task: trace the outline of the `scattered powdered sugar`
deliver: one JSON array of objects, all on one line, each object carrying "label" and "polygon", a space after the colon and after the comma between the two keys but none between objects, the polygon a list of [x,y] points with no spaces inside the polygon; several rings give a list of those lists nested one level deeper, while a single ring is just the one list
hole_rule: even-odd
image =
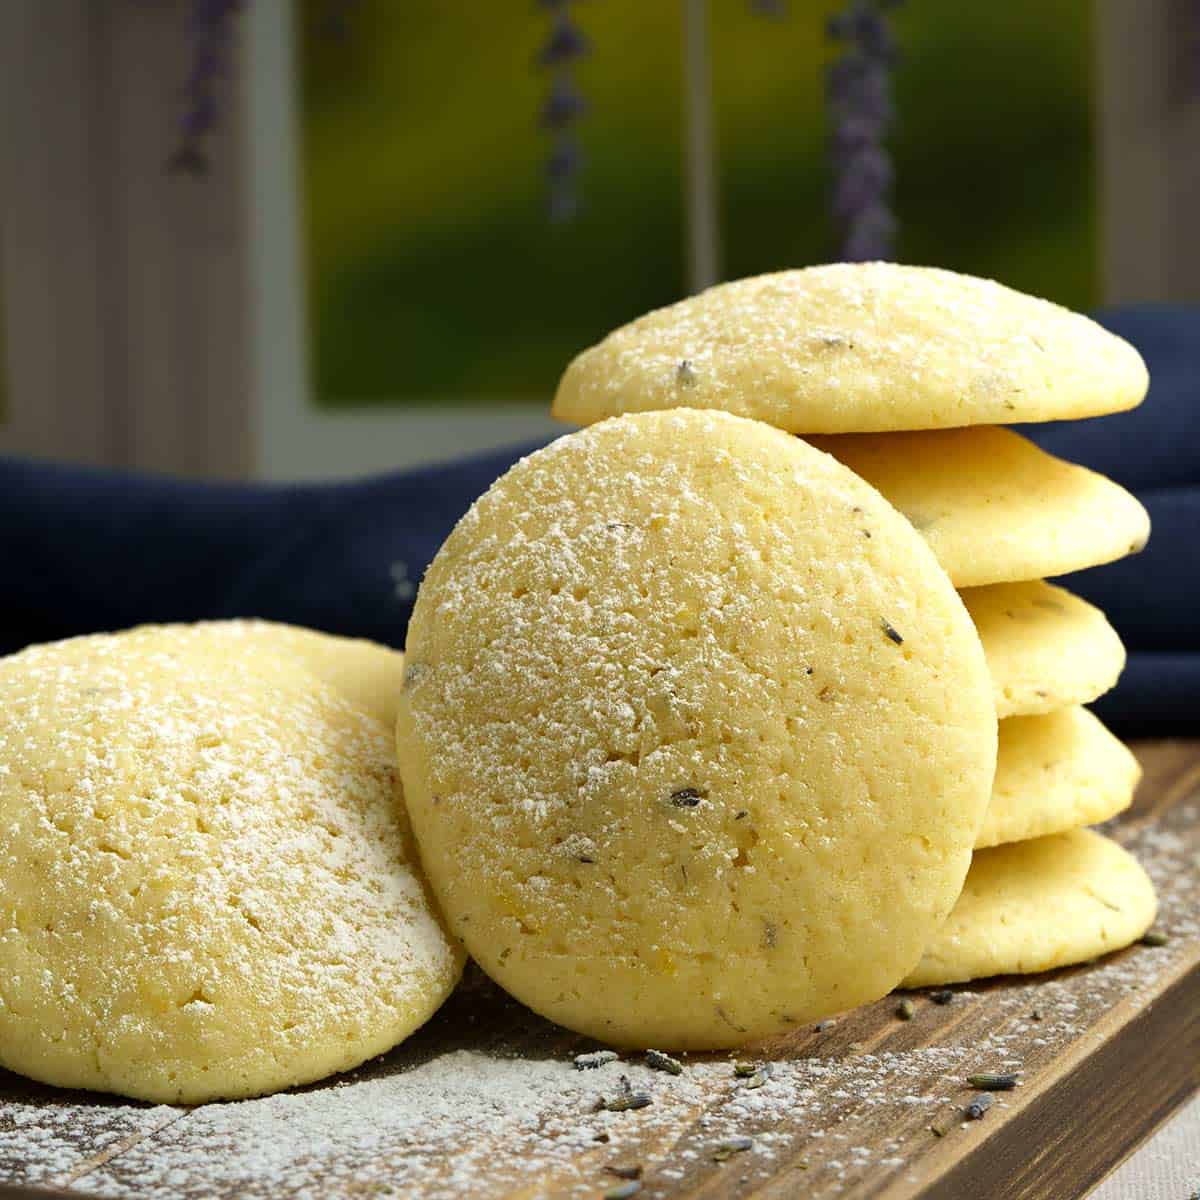
[{"label": "scattered powdered sugar", "polygon": [[[763,1087],[735,1074],[732,1057],[686,1056],[680,1077],[649,1069],[635,1053],[591,1070],[576,1070],[573,1059],[587,1044],[529,1014],[474,972],[434,1020],[401,1047],[351,1076],[297,1092],[192,1110],[154,1109],[32,1088],[26,1098],[0,1102],[0,1179],[70,1186],[100,1195],[137,1194],[145,1197],[392,1196],[396,1197],[597,1196],[616,1182],[605,1165],[643,1165],[648,1192],[695,1183],[714,1171],[736,1172],[738,1180],[786,1179],[806,1195],[838,1195],[869,1179],[920,1181],[924,1155],[945,1138],[983,1138],[1039,1072],[1121,1004],[1135,1010],[1157,981],[1194,957],[1198,937],[1194,837],[1199,811],[1186,804],[1169,813],[1167,825],[1132,824],[1112,830],[1145,864],[1161,894],[1159,926],[1171,935],[1165,947],[1135,947],[1092,965],[1023,980],[981,981],[939,1006],[918,992],[914,1020],[898,1022],[890,999],[800,1036],[794,1058],[770,1054],[770,1075]],[[1020,1073],[1018,1090],[999,1097],[980,1121],[965,1122],[962,1109],[974,1097],[965,1076],[1003,1068]],[[638,1111],[596,1111],[599,1100],[620,1094],[622,1076],[653,1101]],[[722,1143],[748,1136],[751,1147],[715,1161]],[[134,1135],[133,1143],[102,1163],[96,1160]]]},{"label": "scattered powdered sugar", "polygon": [[[91,1194],[171,1198],[382,1196],[404,1197],[597,1196],[617,1182],[605,1166],[640,1164],[650,1194],[698,1183],[713,1172],[733,1172],[736,1180],[779,1179],[794,1194],[835,1195],[889,1179],[919,1182],[930,1150],[944,1140],[985,1138],[1040,1072],[1121,1008],[1135,1012],[1172,972],[1194,959],[1200,934],[1196,831],[1200,810],[1189,802],[1151,821],[1136,816],[1108,830],[1144,863],[1159,892],[1164,947],[1137,946],[1097,963],[1027,980],[980,981],[941,1006],[916,993],[913,1020],[896,1021],[892,998],[762,1049],[758,1064],[771,1070],[739,1077],[730,1057],[686,1057],[679,1077],[648,1069],[638,1054],[586,1071],[575,1070],[573,1056],[594,1046],[540,1020],[473,974],[432,1021],[397,1049],[348,1076],[266,1098],[187,1109],[150,1106],[40,1087],[0,1074],[0,1182],[65,1186]],[[1022,1084],[977,1121],[964,1122],[968,1074],[1002,1069],[1019,1072]],[[630,1111],[597,1111],[598,1101],[621,1095],[622,1079],[652,1097],[650,1106]],[[753,1144],[718,1161],[720,1146],[742,1137]]]}]

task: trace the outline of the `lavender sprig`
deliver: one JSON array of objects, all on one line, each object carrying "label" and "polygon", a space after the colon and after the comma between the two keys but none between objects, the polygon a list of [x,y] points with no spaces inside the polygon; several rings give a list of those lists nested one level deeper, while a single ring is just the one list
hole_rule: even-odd
[{"label": "lavender sprig", "polygon": [[217,124],[220,112],[218,93],[219,84],[228,74],[235,16],[243,6],[243,0],[192,0],[187,29],[191,47],[191,63],[185,87],[186,105],[178,126],[179,144],[168,160],[167,167],[170,171],[203,174],[209,165],[205,147],[207,140]]},{"label": "lavender sprig", "polygon": [[575,133],[575,126],[588,109],[588,103],[575,85],[574,72],[575,65],[590,53],[590,41],[573,20],[571,0],[539,0],[540,5],[552,13],[550,33],[536,55],[536,64],[551,73],[551,88],[539,112],[539,123],[552,136],[552,145],[545,169],[548,186],[548,202],[551,219],[556,222],[569,221],[579,209],[578,177],[583,164],[582,151]]},{"label": "lavender sprig", "polygon": [[826,95],[830,126],[830,148],[834,177],[831,208],[840,243],[840,257],[848,262],[891,258],[896,224],[890,205],[894,170],[884,141],[894,119],[890,74],[899,56],[886,12],[900,0],[848,0],[827,25],[828,38],[844,47],[841,55],[826,71]]}]

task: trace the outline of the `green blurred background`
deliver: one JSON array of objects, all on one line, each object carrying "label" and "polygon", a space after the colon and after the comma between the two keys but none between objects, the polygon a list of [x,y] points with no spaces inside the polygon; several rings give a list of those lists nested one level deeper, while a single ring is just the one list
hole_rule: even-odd
[{"label": "green blurred background", "polygon": [[[530,0],[448,4],[441,0],[364,0],[351,6],[345,38],[328,37],[324,1],[302,4],[302,164],[313,377],[317,404],[330,407],[407,403],[545,402],[568,358],[614,326],[684,294],[680,5],[670,0],[596,0],[575,10],[595,49],[577,76],[593,107],[579,128],[588,159],[581,181],[584,209],[572,225],[553,226],[546,217],[542,169],[549,143],[534,121],[549,81],[531,65],[549,20]],[[965,4],[958,0],[909,0],[893,17],[904,58],[896,73],[897,258],[977,273],[1082,309],[1098,300],[1092,120],[1091,5],[1085,0],[1010,0],[1003,4]],[[822,30],[833,5],[794,0],[785,20],[754,16],[744,0],[712,0],[712,38],[724,278],[830,260],[837,252],[828,220],[822,73],[830,54]]]}]

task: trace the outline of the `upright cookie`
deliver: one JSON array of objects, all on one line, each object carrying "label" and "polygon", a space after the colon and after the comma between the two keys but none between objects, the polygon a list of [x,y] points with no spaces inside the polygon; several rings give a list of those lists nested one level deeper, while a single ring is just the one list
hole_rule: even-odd
[{"label": "upright cookie", "polygon": [[1045,453],[1026,438],[998,427],[810,439],[876,487],[923,535],[958,588],[1055,576],[1105,563],[1142,549],[1149,535],[1149,516],[1136,498],[1108,478]]},{"label": "upright cookie", "polygon": [[977,852],[958,903],[902,986],[911,988],[945,984],[999,975],[1033,973],[1086,961],[1126,946],[1139,938],[1153,922],[1157,905],[1153,885],[1138,862],[1118,844],[1090,829],[1077,830]]},{"label": "upright cookie", "polygon": [[1093,714],[1078,706],[1042,715],[1009,718],[1000,722],[997,768],[991,801],[975,844],[979,848],[1035,838],[1105,821],[1130,806],[1142,770],[1135,757]]},{"label": "upright cookie", "polygon": [[1114,686],[1125,663],[1125,649],[1103,612],[1065,589],[1039,580],[966,589],[960,594],[979,632],[993,682],[998,717],[1052,712],[1073,705],[1090,703]]},{"label": "upright cookie", "polygon": [[758,419],[800,434],[872,432],[1042,421],[1094,416],[1134,407],[1143,399],[1149,380],[1138,351],[1086,317],[987,280],[931,268],[882,263],[838,263],[729,282],[634,320],[575,358],[559,385],[553,410],[560,419],[584,424],[621,413],[682,407],[719,409]]},{"label": "upright cookie", "polygon": [[684,411],[619,418],[562,439],[519,463],[479,500],[447,540],[424,578],[411,623],[397,737],[407,796],[424,864],[452,929],[491,976],[533,1009],[569,1027],[618,1045],[700,1049],[736,1045],[884,994],[913,964],[956,898],[990,791],[994,765],[995,711],[982,650],[964,607],[922,539],[878,494],[831,458],[779,430],[725,414]]},{"label": "upright cookie", "polygon": [[463,958],[442,931],[418,873],[393,761],[392,730],[257,636],[210,625],[199,630],[167,626],[38,646],[0,661],[0,1035],[0,1064],[38,1080],[173,1104],[260,1094],[320,1078],[384,1052],[428,1018],[456,981]]}]

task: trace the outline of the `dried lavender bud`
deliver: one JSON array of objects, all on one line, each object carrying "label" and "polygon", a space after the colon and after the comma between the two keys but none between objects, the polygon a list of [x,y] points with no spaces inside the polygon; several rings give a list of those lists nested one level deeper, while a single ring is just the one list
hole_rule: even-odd
[{"label": "dried lavender bud", "polygon": [[676,368],[675,375],[677,384],[682,387],[689,387],[694,386],[697,380],[697,376],[694,368],[690,360],[685,359],[680,361]]},{"label": "dried lavender bud", "polygon": [[682,1063],[669,1055],[654,1049],[647,1049],[645,1059],[647,1067],[674,1075],[682,1075],[684,1069]]},{"label": "dried lavender bud", "polygon": [[603,1193],[604,1200],[628,1200],[641,1192],[643,1183],[635,1179],[611,1187]]},{"label": "dried lavender bud", "polygon": [[670,800],[674,806],[684,808],[696,807],[707,795],[706,791],[693,787],[686,787],[671,793]]},{"label": "dried lavender bud", "polygon": [[600,1050],[592,1052],[577,1054],[572,1061],[576,1070],[596,1069],[608,1063],[618,1061],[620,1056],[616,1052],[609,1050]]},{"label": "dried lavender bud", "polygon": [[1169,940],[1168,934],[1160,930],[1148,930],[1140,939],[1141,944],[1150,947],[1161,947],[1167,944]]},{"label": "dried lavender bud", "polygon": [[836,1025],[836,1018],[828,1018],[823,1020],[822,1020],[815,1025],[815,1032],[823,1032]]},{"label": "dried lavender bud", "polygon": [[613,1097],[601,1100],[599,1106],[604,1111],[615,1112],[634,1111],[652,1105],[652,1098],[648,1093],[631,1091],[627,1093],[620,1093]]},{"label": "dried lavender bud", "polygon": [[758,1069],[757,1064],[750,1062],[740,1060],[734,1063],[734,1075],[737,1077],[749,1077],[754,1075]]},{"label": "dried lavender bud", "polygon": [[643,1167],[639,1164],[631,1164],[627,1165],[607,1165],[603,1168],[605,1172],[621,1179],[631,1180],[640,1179],[643,1173]]},{"label": "dried lavender bud", "polygon": [[627,1076],[621,1076],[618,1093],[614,1096],[600,1099],[599,1109],[614,1112],[636,1110],[652,1105],[652,1098],[649,1093],[633,1090]]},{"label": "dried lavender bud", "polygon": [[929,994],[929,999],[935,1004],[941,1006],[948,1005],[954,998],[955,993],[948,989],[940,989]]},{"label": "dried lavender bud", "polygon": [[840,236],[842,258],[851,262],[890,257],[896,224],[889,207],[894,171],[883,141],[892,124],[891,71],[898,57],[894,36],[883,10],[894,6],[881,0],[846,0],[843,7],[827,24],[827,37],[843,46],[841,57],[831,64],[826,73],[826,97],[830,125],[829,142],[834,178],[830,209]]},{"label": "dried lavender bud", "polygon": [[748,1089],[755,1089],[763,1087],[770,1080],[772,1073],[771,1068],[769,1064],[763,1064],[746,1080],[744,1087]]},{"label": "dried lavender bud", "polygon": [[904,997],[897,1005],[894,1011],[897,1018],[906,1021],[911,1020],[915,1014],[915,1006],[910,998]]},{"label": "dried lavender bud", "polygon": [[904,641],[902,635],[885,619],[881,619],[881,627],[886,637],[897,645],[902,645]]},{"label": "dried lavender bud", "polygon": [[714,1161],[722,1162],[736,1154],[751,1149],[754,1143],[752,1138],[744,1136],[735,1136],[724,1140],[716,1145],[713,1149],[711,1156]]},{"label": "dried lavender bud", "polygon": [[978,1073],[968,1077],[967,1081],[969,1085],[979,1090],[992,1091],[1002,1091],[1013,1090],[1017,1084],[1019,1076],[1015,1073]]},{"label": "dried lavender bud", "polygon": [[991,1093],[985,1092],[971,1101],[964,1110],[964,1114],[968,1120],[979,1120],[991,1108],[994,1102],[994,1098]]}]

